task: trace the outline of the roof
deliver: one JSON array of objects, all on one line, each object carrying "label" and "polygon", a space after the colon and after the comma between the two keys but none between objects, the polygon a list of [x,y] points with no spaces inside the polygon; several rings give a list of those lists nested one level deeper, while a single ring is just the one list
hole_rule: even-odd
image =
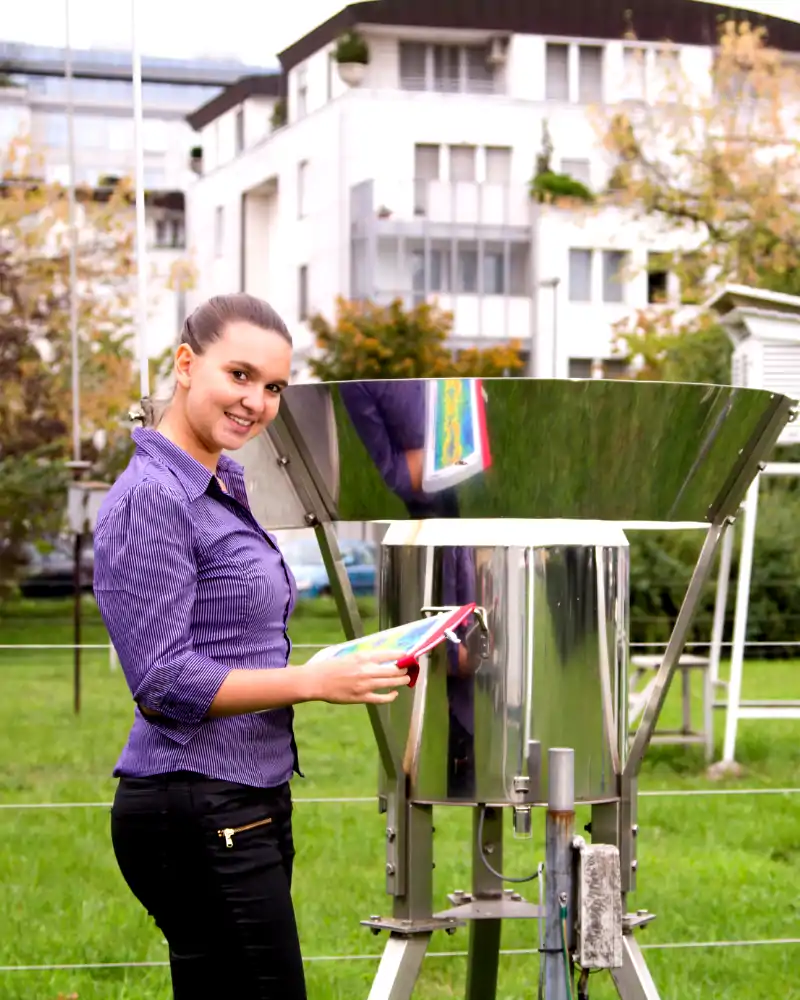
[{"label": "roof", "polygon": [[277,73],[261,74],[242,77],[233,84],[189,115],[186,119],[193,129],[197,131],[204,127],[229,110],[241,104],[248,98],[258,96],[281,97],[284,92],[283,74]]},{"label": "roof", "polygon": [[535,0],[432,0],[369,0],[351,4],[277,55],[286,72],[338,38],[340,34],[357,25],[467,29],[508,34],[526,34],[619,40],[632,31],[638,40],[689,45],[715,45],[720,21],[733,17],[766,27],[771,45],[787,51],[800,51],[800,25],[781,18],[739,11],[696,0]]},{"label": "roof", "polygon": [[[228,86],[243,76],[268,71],[272,66],[254,66],[228,58],[192,58],[178,59],[142,55],[142,82],[211,86]],[[66,50],[58,47],[30,45],[25,43],[0,42],[0,66],[4,73],[63,77],[65,73]],[[117,80],[131,80],[133,76],[130,51],[101,50],[72,48],[71,55],[73,76],[79,78]]]}]

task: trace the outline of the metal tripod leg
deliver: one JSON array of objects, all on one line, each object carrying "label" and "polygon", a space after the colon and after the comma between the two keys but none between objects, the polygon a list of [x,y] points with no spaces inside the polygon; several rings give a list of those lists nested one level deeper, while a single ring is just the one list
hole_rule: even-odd
[{"label": "metal tripod leg", "polygon": [[[466,1000],[494,1000],[497,990],[502,919],[476,919],[469,923],[469,945],[466,990]],[[473,810],[473,899],[503,899],[503,883],[488,871],[480,857],[478,839],[480,824],[481,806]],[[496,871],[502,871],[502,828],[503,810],[496,808],[486,808],[482,834],[483,848]]]},{"label": "metal tripod leg", "polygon": [[645,961],[636,938],[631,934],[626,934],[623,938],[623,964],[621,968],[610,970],[621,1000],[659,1000],[659,994]]},{"label": "metal tripod leg", "polygon": [[391,934],[383,953],[377,974],[373,982],[369,995],[368,1000],[410,1000],[420,972],[422,964],[430,940],[431,934],[419,934],[409,937]]}]

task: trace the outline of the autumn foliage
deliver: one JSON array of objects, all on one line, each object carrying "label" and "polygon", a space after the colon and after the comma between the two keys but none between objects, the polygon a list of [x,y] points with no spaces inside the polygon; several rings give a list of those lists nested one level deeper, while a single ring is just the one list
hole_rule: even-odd
[{"label": "autumn foliage", "polygon": [[[602,202],[623,208],[634,218],[647,218],[674,233],[677,229],[687,252],[673,254],[667,265],[684,292],[681,306],[656,306],[638,314],[618,329],[619,348],[626,354],[644,359],[643,377],[674,377],[681,367],[660,364],[681,349],[674,337],[690,338],[696,335],[703,341],[692,345],[691,377],[718,378],[730,352],[712,316],[697,309],[721,284],[736,282],[796,294],[800,291],[800,148],[797,142],[800,107],[800,80],[796,67],[770,46],[764,31],[745,22],[727,22],[721,26],[719,43],[710,77],[699,79],[679,71],[677,63],[652,100],[625,111],[612,111],[602,124],[603,142],[613,164],[611,182]],[[705,351],[709,365],[697,364]]]},{"label": "autumn foliage", "polygon": [[368,302],[354,302],[339,298],[336,304],[336,316],[332,323],[319,313],[308,322],[315,336],[319,355],[310,361],[311,374],[322,381],[460,376],[485,377],[519,374],[522,368],[518,342],[512,342],[484,349],[466,349],[454,351],[446,344],[452,333],[452,315],[429,303],[423,303],[406,311],[399,299],[384,307]]},{"label": "autumn foliage", "polygon": [[[67,460],[71,458],[72,362],[71,357],[70,246],[72,238],[67,193],[60,185],[45,183],[27,145],[15,142],[2,158],[3,171],[0,183],[0,498],[0,589],[22,558],[22,544],[59,531],[66,506]],[[130,348],[135,269],[130,201],[123,186],[101,202],[88,191],[79,192],[75,214],[78,245],[76,256],[80,379],[80,437],[84,459],[97,459],[97,431],[108,440],[102,456],[115,456],[125,450],[129,433],[121,422],[135,396],[134,363]]]}]

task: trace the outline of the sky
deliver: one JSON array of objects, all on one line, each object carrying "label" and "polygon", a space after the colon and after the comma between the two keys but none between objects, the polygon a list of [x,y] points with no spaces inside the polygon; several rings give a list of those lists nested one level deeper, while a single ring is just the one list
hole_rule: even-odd
[{"label": "sky", "polygon": [[[221,4],[216,0],[135,0],[138,38],[143,52],[148,55],[187,58],[204,55],[237,57],[246,63],[257,66],[276,64],[275,54],[347,5],[347,0],[226,0]],[[0,0],[3,9],[0,37],[4,41],[21,41],[35,44],[61,46],[65,45],[66,11],[69,7],[71,45],[76,48],[113,48],[129,50],[131,42],[131,0],[39,0],[33,4]],[[113,18],[108,15],[111,8],[116,13]]]},{"label": "sky", "polygon": [[[143,52],[150,55],[189,58],[203,55],[236,57],[253,66],[275,65],[275,54],[348,4],[346,0],[226,0],[222,5],[216,0],[136,0],[137,32]],[[23,41],[36,44],[63,46],[65,42],[66,10],[69,6],[71,42],[74,48],[102,47],[129,50],[131,42],[130,0],[40,0],[30,4],[1,0],[3,8],[0,36],[5,41]],[[726,7],[736,6],[800,20],[800,0],[733,0],[710,0]],[[108,11],[113,8],[116,16],[111,18]]]}]

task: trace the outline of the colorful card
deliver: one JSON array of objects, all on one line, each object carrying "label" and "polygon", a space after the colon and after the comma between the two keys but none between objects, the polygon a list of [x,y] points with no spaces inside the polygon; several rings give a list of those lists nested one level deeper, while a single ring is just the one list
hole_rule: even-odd
[{"label": "colorful card", "polygon": [[399,669],[408,669],[413,687],[419,674],[418,660],[447,638],[455,639],[452,631],[465,621],[477,607],[473,603],[406,624],[323,649],[315,654],[308,662],[336,659],[360,652],[401,651],[404,655],[396,662]]},{"label": "colorful card", "polygon": [[424,450],[423,489],[426,493],[435,493],[454,486],[483,472],[491,465],[483,386],[480,379],[431,379],[426,386],[426,426]]}]

